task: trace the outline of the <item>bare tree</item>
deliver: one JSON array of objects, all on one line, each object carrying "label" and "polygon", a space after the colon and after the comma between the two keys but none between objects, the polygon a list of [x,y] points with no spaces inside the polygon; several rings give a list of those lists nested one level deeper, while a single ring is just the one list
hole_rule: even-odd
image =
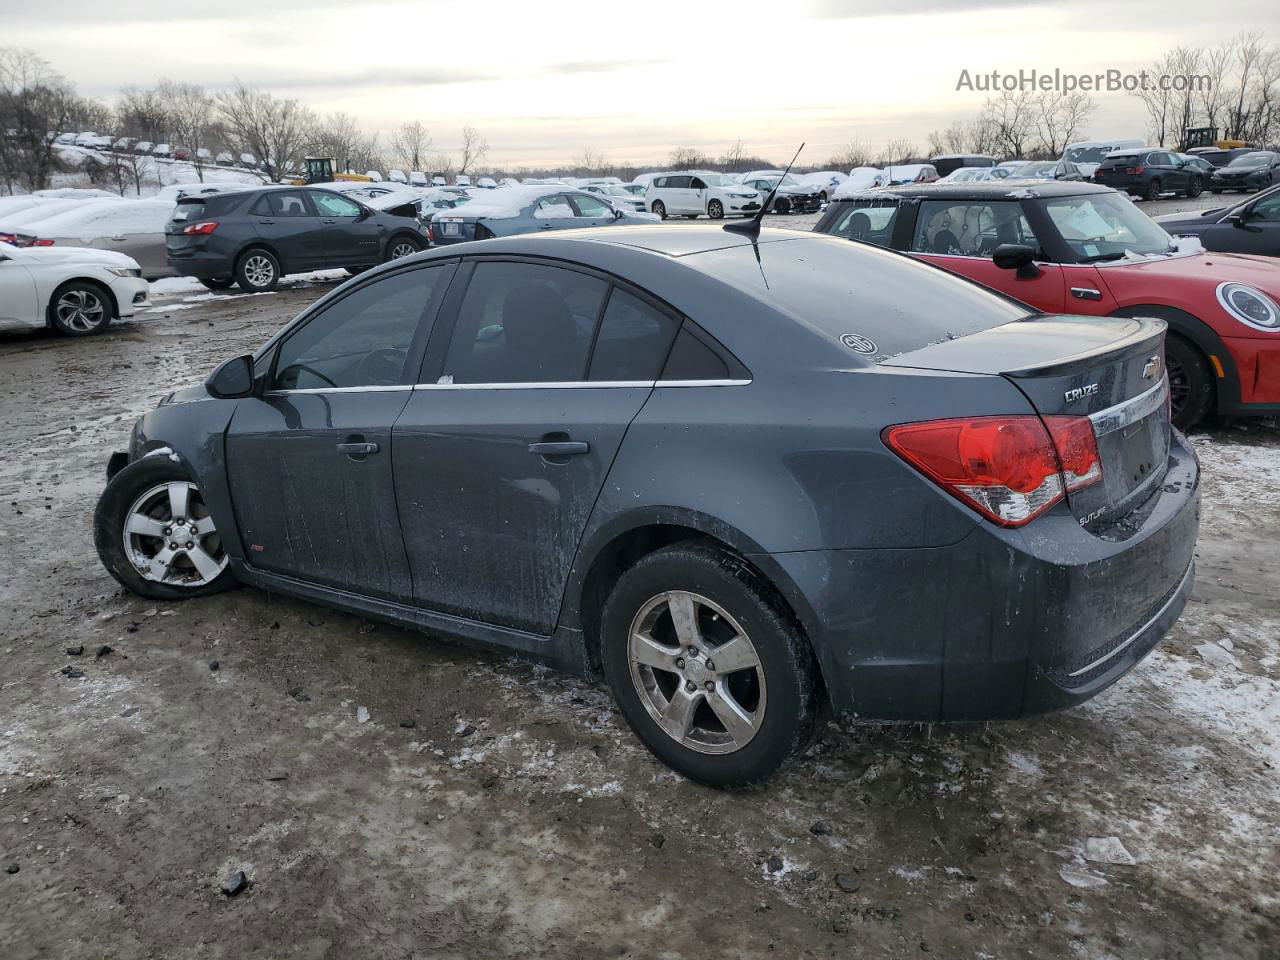
[{"label": "bare tree", "polygon": [[605,155],[599,150],[590,146],[584,146],[571,165],[577,176],[603,176],[610,169]]},{"label": "bare tree", "polygon": [[1244,139],[1247,134],[1254,111],[1250,96],[1255,77],[1255,71],[1266,56],[1262,31],[1254,30],[1242,34],[1235,40],[1235,60],[1238,72],[1235,104],[1228,110],[1228,137]]},{"label": "bare tree", "polygon": [[123,133],[152,142],[159,142],[167,137],[170,122],[165,101],[156,88],[140,88],[129,86],[123,89],[118,102],[117,111]]},{"label": "bare tree", "polygon": [[1089,117],[1096,109],[1096,104],[1088,94],[1078,91],[1066,94],[1049,91],[1040,94],[1034,100],[1032,121],[1039,140],[1039,149],[1049,158],[1062,157],[1065,146],[1081,136]]},{"label": "bare tree", "polygon": [[190,161],[201,183],[203,175],[206,162],[200,153],[211,139],[215,108],[213,99],[202,86],[162,79],[157,91],[168,121],[168,135],[174,139],[175,145],[181,145],[190,151]]},{"label": "bare tree", "polygon": [[747,152],[745,145],[739,137],[726,151],[720,158],[720,165],[728,172],[739,172],[743,170]]},{"label": "bare tree", "polygon": [[336,171],[361,173],[381,165],[382,161],[376,135],[370,138],[361,131],[355,118],[348,114],[338,112],[325,116],[316,123],[307,146],[308,151],[316,155],[333,158]]},{"label": "bare tree", "polygon": [[300,165],[304,148],[310,140],[315,124],[311,112],[295,99],[277,98],[268,92],[245,84],[237,79],[231,89],[217,93],[215,101],[228,134],[241,151],[253,153],[266,165],[266,177],[273,182],[280,182],[287,173]]},{"label": "bare tree", "polygon": [[467,174],[480,164],[488,153],[489,146],[480,134],[477,128],[467,125],[462,128],[461,161],[458,168],[459,174]]},{"label": "bare tree", "polygon": [[427,157],[427,153],[433,144],[427,126],[416,120],[400,126],[392,135],[390,142],[390,148],[398,161],[403,163],[411,170],[422,171]]},{"label": "bare tree", "polygon": [[1225,119],[1231,97],[1229,86],[1229,72],[1235,56],[1235,39],[1231,39],[1206,52],[1203,65],[1203,72],[1208,82],[1199,89],[1199,107],[1208,127],[1218,129]]},{"label": "bare tree", "polygon": [[870,165],[872,156],[870,148],[865,141],[854,137],[829,159],[828,164],[831,168],[838,170],[851,170],[857,167]]},{"label": "bare tree", "polygon": [[1006,91],[987,99],[982,110],[981,121],[989,126],[990,133],[1001,150],[1011,157],[1022,157],[1027,151],[1035,132],[1035,95],[1026,90]]},{"label": "bare tree", "polygon": [[19,185],[29,191],[45,188],[57,162],[53,141],[58,134],[67,130],[75,117],[83,114],[83,103],[78,100],[71,85],[44,60],[30,50],[0,47],[0,179],[10,193]]},{"label": "bare tree", "polygon": [[909,162],[916,153],[916,144],[911,140],[904,138],[895,138],[887,142],[883,151],[879,158],[877,165],[882,166],[900,165]]},{"label": "bare tree", "polygon": [[669,159],[669,166],[674,169],[693,169],[707,167],[711,161],[701,150],[693,147],[681,145],[671,151]]}]

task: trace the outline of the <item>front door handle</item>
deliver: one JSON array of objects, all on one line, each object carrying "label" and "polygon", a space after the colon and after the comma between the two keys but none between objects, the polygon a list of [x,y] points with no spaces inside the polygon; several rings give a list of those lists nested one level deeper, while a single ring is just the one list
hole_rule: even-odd
[{"label": "front door handle", "polygon": [[276,221],[272,219],[262,219],[257,222],[264,225],[273,225]]},{"label": "front door handle", "polygon": [[588,442],[574,441],[544,441],[529,444],[528,450],[531,453],[546,457],[564,457],[589,453],[590,448]]},{"label": "front door handle", "polygon": [[322,219],[321,222],[325,224],[334,224],[337,222],[336,219]]},{"label": "front door handle", "polygon": [[347,442],[336,444],[336,450],[349,456],[361,456],[379,453],[379,445],[375,442]]},{"label": "front door handle", "polygon": [[1072,297],[1080,300],[1101,301],[1103,297],[1098,289],[1090,288],[1072,287],[1070,291]]}]

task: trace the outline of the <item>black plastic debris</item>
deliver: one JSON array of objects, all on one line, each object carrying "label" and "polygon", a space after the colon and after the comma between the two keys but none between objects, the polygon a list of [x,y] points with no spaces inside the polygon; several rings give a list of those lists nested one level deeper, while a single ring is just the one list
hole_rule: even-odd
[{"label": "black plastic debris", "polygon": [[208,666],[210,671],[217,672],[220,668],[220,664],[218,660],[214,660],[209,662]]},{"label": "black plastic debris", "polygon": [[276,770],[268,773],[264,779],[273,782],[277,782],[287,780],[288,776],[287,772],[280,770]]},{"label": "black plastic debris", "polygon": [[95,658],[101,658],[109,655],[113,653],[113,648],[109,645],[103,644],[105,645],[100,646],[95,653]]},{"label": "black plastic debris", "polygon": [[408,719],[400,721],[399,726],[406,729],[412,729],[416,727],[416,720],[412,719]]},{"label": "black plastic debris", "polygon": [[5,872],[10,875],[18,873],[20,869],[19,865],[16,863],[8,863],[5,868]]},{"label": "black plastic debris", "polygon": [[784,861],[779,855],[775,854],[769,857],[767,863],[767,868],[770,873],[779,873],[784,867]]},{"label": "black plastic debris", "polygon": [[650,838],[650,843],[657,849],[662,849],[666,842],[665,834],[660,833],[654,833]]},{"label": "black plastic debris", "polygon": [[63,667],[60,672],[63,675],[71,679],[80,679],[85,677],[86,675],[83,671],[74,668],[69,665]]},{"label": "black plastic debris", "polygon": [[818,836],[830,835],[832,831],[831,825],[824,821],[817,821],[810,826],[809,830],[813,835]]},{"label": "black plastic debris", "polygon": [[84,649],[83,645],[77,645],[75,646],[66,648],[66,654],[69,656],[82,656]]},{"label": "black plastic debris", "polygon": [[221,887],[221,892],[228,897],[235,897],[248,887],[248,879],[246,875],[243,871],[237,871],[229,876]]}]

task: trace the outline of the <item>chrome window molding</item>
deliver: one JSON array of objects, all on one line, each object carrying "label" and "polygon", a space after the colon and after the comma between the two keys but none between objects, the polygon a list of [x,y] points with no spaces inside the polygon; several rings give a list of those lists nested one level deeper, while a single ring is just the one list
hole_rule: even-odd
[{"label": "chrome window molding", "polygon": [[1096,436],[1100,437],[1125,428],[1143,419],[1156,411],[1167,402],[1169,387],[1167,377],[1162,377],[1160,382],[1145,392],[1109,408],[1094,413],[1089,416]]},{"label": "chrome window molding", "polygon": [[413,390],[514,390],[537,389],[603,389],[677,387],[739,386],[750,384],[752,380],[727,380],[619,381],[576,381],[496,383],[426,383],[413,385]]},{"label": "chrome window molding", "polygon": [[304,388],[286,389],[274,389],[265,391],[264,396],[279,396],[340,393],[383,393],[408,391],[413,388],[405,383],[400,385],[376,385],[341,387]]}]

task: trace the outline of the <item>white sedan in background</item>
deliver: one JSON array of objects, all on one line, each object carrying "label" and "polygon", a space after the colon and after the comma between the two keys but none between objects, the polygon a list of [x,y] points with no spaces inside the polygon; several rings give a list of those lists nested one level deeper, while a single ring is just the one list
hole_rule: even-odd
[{"label": "white sedan in background", "polygon": [[132,316],[140,307],[147,305],[148,285],[137,262],[130,257],[113,251],[71,247],[63,248],[19,248],[0,242],[0,330],[24,330],[48,327],[68,336],[83,336],[100,332],[115,318]]},{"label": "white sedan in background", "polygon": [[81,202],[64,212],[28,223],[17,229],[14,244],[21,247],[88,247],[122,253],[138,262],[146,279],[151,280],[175,275],[168,263],[164,232],[174,210],[173,200],[137,200],[93,201]]}]

